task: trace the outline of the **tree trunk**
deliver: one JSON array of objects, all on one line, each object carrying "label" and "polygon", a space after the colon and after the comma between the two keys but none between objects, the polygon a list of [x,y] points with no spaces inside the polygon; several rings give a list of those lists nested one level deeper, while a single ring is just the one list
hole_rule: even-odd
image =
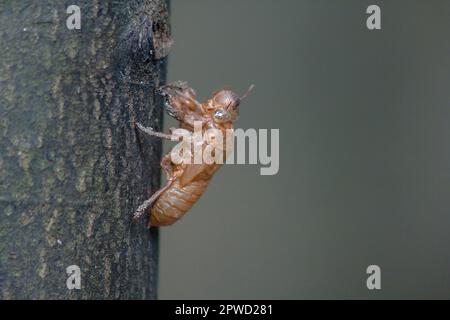
[{"label": "tree trunk", "polygon": [[[81,29],[70,30],[65,21],[71,16],[64,1],[14,1],[0,0],[0,299],[156,299],[158,244],[158,232],[145,227],[147,217],[134,224],[131,220],[132,212],[159,187],[161,142],[155,139],[146,139],[135,132],[134,123],[139,122],[160,130],[162,117],[161,100],[154,90],[164,82],[165,56],[171,44],[166,3],[162,0],[100,1],[76,1],[81,10]],[[81,290],[67,285],[69,275],[67,267],[77,265],[81,273]]]}]

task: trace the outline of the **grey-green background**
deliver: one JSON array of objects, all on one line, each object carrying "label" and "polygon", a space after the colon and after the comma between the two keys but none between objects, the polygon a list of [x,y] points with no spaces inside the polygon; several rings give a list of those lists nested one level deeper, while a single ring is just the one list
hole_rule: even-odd
[{"label": "grey-green background", "polygon": [[[215,89],[227,84],[242,94],[251,82],[257,86],[243,106],[237,128],[280,128],[280,172],[274,176],[261,176],[256,165],[229,165],[222,168],[205,194],[184,219],[173,226],[161,229],[159,298],[163,299],[268,298],[450,298],[450,15],[450,1],[286,0],[171,0],[174,47],[169,59],[169,80],[188,80],[203,100]],[[382,31],[369,31],[366,27],[366,7],[371,4],[380,5],[382,12]],[[366,267],[372,264],[380,265],[382,274],[382,290],[370,292],[366,287]],[[172,120],[166,120],[166,128],[175,124]]]}]

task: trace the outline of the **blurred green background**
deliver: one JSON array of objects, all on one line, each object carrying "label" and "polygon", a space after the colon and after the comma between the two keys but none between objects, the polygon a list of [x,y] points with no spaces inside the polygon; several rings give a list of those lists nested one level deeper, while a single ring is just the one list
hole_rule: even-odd
[{"label": "blurred green background", "polygon": [[[450,1],[281,0],[171,0],[172,30],[175,43],[169,59],[168,80],[188,80],[202,101],[214,90],[227,84],[241,94],[254,82],[256,88],[241,107],[241,116],[236,126],[242,128],[280,128],[280,172],[274,176],[261,176],[257,165],[226,165],[218,172],[206,193],[185,217],[173,226],[161,229],[159,299],[201,299],[399,298],[450,298],[450,71]],[[366,9],[371,3],[381,6],[382,30],[370,31],[366,28]],[[382,290],[369,291],[366,286],[366,267],[372,264],[381,266]],[[176,123],[166,117],[166,129]]]}]

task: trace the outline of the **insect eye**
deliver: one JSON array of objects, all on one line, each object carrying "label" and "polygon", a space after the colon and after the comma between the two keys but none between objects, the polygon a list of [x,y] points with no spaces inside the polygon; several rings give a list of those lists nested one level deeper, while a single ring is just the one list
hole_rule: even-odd
[{"label": "insect eye", "polygon": [[219,121],[228,121],[230,120],[230,116],[228,112],[223,109],[217,109],[214,114],[214,118]]}]

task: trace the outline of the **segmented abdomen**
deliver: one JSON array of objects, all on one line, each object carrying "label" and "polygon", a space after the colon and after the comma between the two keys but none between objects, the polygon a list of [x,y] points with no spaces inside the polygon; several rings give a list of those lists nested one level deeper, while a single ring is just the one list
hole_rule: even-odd
[{"label": "segmented abdomen", "polygon": [[183,216],[201,196],[204,192],[210,180],[199,180],[193,181],[186,185],[181,187],[178,179],[173,182],[172,186],[162,194],[153,206],[151,210],[150,226],[164,226],[172,224]]}]

